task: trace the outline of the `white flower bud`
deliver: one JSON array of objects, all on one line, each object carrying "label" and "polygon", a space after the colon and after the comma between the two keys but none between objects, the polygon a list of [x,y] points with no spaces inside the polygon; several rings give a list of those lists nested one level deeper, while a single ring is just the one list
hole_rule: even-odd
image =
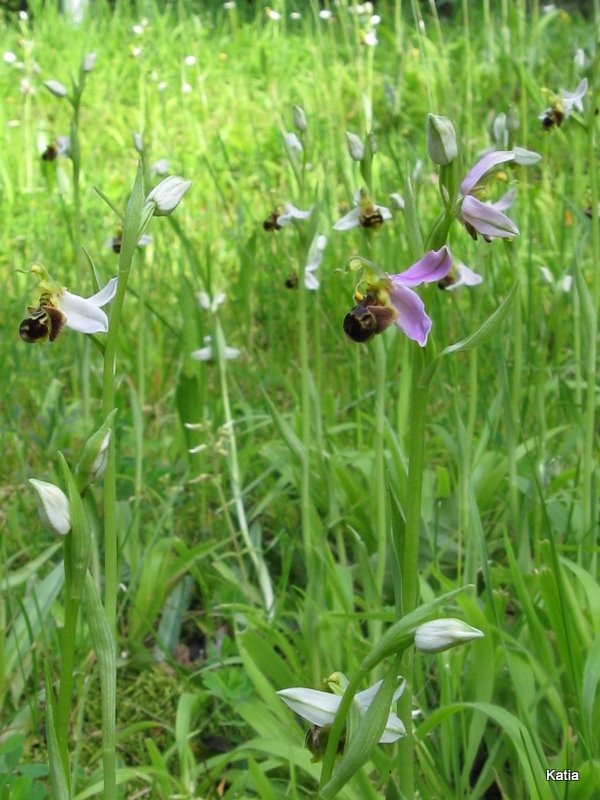
[{"label": "white flower bud", "polygon": [[97,58],[97,54],[95,52],[91,52],[85,56],[83,60],[83,71],[86,73],[90,73],[94,69]]},{"label": "white flower bud", "polygon": [[345,132],[349,155],[355,161],[359,162],[363,160],[365,153],[364,145],[359,136],[350,132]]},{"label": "white flower bud", "polygon": [[154,211],[154,216],[167,216],[174,210],[191,186],[191,181],[182,178],[178,176],[169,176],[162,181],[151,191],[146,200],[146,204],[150,202],[154,203],[156,207]]},{"label": "white flower bud", "polygon": [[447,117],[428,114],[427,121],[427,148],[429,156],[434,163],[441,166],[449,164],[456,158],[458,154],[455,131],[452,122]]},{"label": "white flower bud", "polygon": [[133,132],[133,144],[135,149],[140,155],[143,154],[144,149],[143,136],[138,132]]},{"label": "white flower bud", "polygon": [[448,619],[438,619],[420,625],[415,632],[415,643],[417,650],[423,653],[437,653],[468,642],[474,639],[484,637],[483,632],[458,619],[450,618]]},{"label": "white flower bud", "polygon": [[44,86],[55,96],[61,98],[67,96],[67,88],[61,82],[54,80],[49,80],[44,82]]},{"label": "white flower bud", "polygon": [[304,110],[299,106],[293,106],[293,123],[296,129],[301,132],[305,132],[307,129],[307,119]]},{"label": "white flower bud", "polygon": [[62,490],[58,487],[51,483],[31,478],[29,481],[37,493],[38,507],[38,511],[41,521],[51,532],[63,535],[68,534],[71,528],[70,509],[68,499]]}]

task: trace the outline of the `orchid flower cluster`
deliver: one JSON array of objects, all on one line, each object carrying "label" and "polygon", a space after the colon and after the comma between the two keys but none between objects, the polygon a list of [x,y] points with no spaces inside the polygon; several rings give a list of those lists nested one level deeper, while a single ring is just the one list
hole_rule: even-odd
[{"label": "orchid flower cluster", "polygon": [[[277,692],[286,705],[301,717],[312,724],[306,735],[305,745],[311,754],[313,763],[320,761],[325,753],[330,730],[349,682],[343,673],[335,672],[324,682],[328,691],[299,687],[284,689]],[[414,643],[417,651],[425,655],[437,654],[485,636],[483,632],[459,619],[448,618],[432,620],[417,626],[405,644]],[[369,688],[355,694],[352,700],[350,719],[350,734],[355,735],[351,725],[358,725],[373,703],[384,681],[379,680]],[[405,736],[407,732],[404,724],[394,711],[390,709],[384,724],[383,730],[378,740],[379,744],[392,743]],[[397,676],[391,702],[393,708],[405,690],[406,682],[401,676]],[[341,736],[337,753],[344,752],[346,736]]]},{"label": "orchid flower cluster", "polygon": [[[394,324],[409,338],[425,348],[432,325],[423,301],[414,290],[421,285],[435,283],[442,289],[454,290],[462,286],[476,286],[482,282],[482,276],[460,261],[455,266],[446,242],[451,224],[456,219],[475,241],[480,237],[488,243],[497,238],[510,240],[519,235],[519,228],[506,213],[514,204],[517,192],[511,188],[499,200],[488,200],[486,181],[494,170],[510,162],[524,166],[535,164],[541,159],[540,154],[521,147],[486,150],[461,180],[458,172],[459,150],[452,122],[445,117],[429,114],[427,122],[427,148],[432,161],[440,167],[439,181],[444,208],[429,235],[425,238],[419,226],[417,239],[429,243],[429,249],[408,268],[398,273],[386,273],[370,260],[358,257],[350,259],[347,271],[365,270],[354,291],[355,305],[344,319],[343,330],[355,342],[365,343]],[[359,166],[365,185],[356,190],[353,207],[333,225],[333,231],[347,231],[360,226],[370,234],[392,219],[392,210],[374,201],[372,194],[372,161],[378,146],[372,133],[363,139],[348,131],[346,136],[349,155]],[[262,225],[266,231],[278,231],[288,225],[302,223],[309,219],[315,206],[302,210],[287,201],[268,216]],[[320,285],[315,273],[320,265],[326,241],[322,234],[316,234],[312,241],[304,271],[306,289],[316,290]],[[295,108],[294,121],[299,135],[292,132],[284,135],[285,146],[292,160],[303,153],[302,139],[306,129],[306,118],[302,109]],[[495,126],[494,138],[497,144],[509,142],[507,116],[502,115]],[[563,104],[576,108],[580,102],[581,85],[575,93],[564,93]],[[394,204],[403,209],[406,201],[395,194]],[[285,285],[296,286],[289,278]]]}]

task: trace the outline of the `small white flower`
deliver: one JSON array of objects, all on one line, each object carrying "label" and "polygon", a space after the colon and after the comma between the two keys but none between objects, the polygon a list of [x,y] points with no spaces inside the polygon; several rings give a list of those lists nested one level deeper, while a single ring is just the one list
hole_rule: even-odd
[{"label": "small white flower", "polygon": [[376,14],[370,17],[370,25],[375,26],[379,25],[381,21],[381,17]]},{"label": "small white flower", "polygon": [[196,63],[196,57],[192,55],[188,55],[187,57],[186,55],[185,62],[186,66],[191,67],[195,65]]},{"label": "small white flower", "polygon": [[132,27],[132,32],[136,35],[142,35],[144,31],[144,29],[141,25],[137,24]]},{"label": "small white flower", "polygon": [[372,227],[377,227],[385,221],[389,220],[393,217],[390,211],[387,207],[379,206],[372,201],[364,190],[360,190],[355,194],[354,201],[355,207],[334,224],[333,229],[339,231],[348,230],[360,225],[367,228]]},{"label": "small white flower", "polygon": [[572,289],[573,279],[571,275],[567,274],[556,281],[551,271],[545,266],[539,267],[543,282],[548,285],[555,286],[558,291],[565,293],[569,293]]},{"label": "small white flower", "polygon": [[83,63],[83,71],[86,73],[90,73],[94,69],[96,62],[97,58],[97,54],[95,52],[91,52],[84,56]]},{"label": "small white flower", "polygon": [[193,89],[191,84],[187,82],[183,82],[181,88],[183,93],[187,94],[191,93]]},{"label": "small white flower", "polygon": [[588,82],[586,77],[578,85],[573,93],[571,92],[560,88],[560,95],[562,100],[564,113],[565,118],[571,115],[574,108],[581,113],[583,113],[583,101],[588,89]]},{"label": "small white flower", "polygon": [[163,176],[167,174],[168,170],[169,163],[167,159],[160,159],[152,165],[151,165],[150,169],[152,173],[159,176]]},{"label": "small white flower", "polygon": [[452,618],[434,620],[418,626],[415,632],[415,644],[418,651],[425,653],[437,653],[485,636],[482,631],[469,625],[461,620]]},{"label": "small white flower", "polygon": [[306,211],[301,210],[289,203],[285,203],[284,206],[283,213],[276,218],[277,226],[282,227],[293,222],[295,220],[304,220],[310,217],[314,208],[314,205]]},{"label": "small white flower", "polygon": [[225,300],[226,296],[224,292],[217,292],[211,300],[210,296],[202,291],[198,293],[197,298],[199,304],[202,309],[215,313]]},{"label": "small white flower", "polygon": [[6,51],[3,56],[5,63],[9,64],[13,64],[17,61],[17,57],[16,54],[10,51]]},{"label": "small white flower", "polygon": [[137,58],[141,56],[144,50],[140,47],[133,47],[131,53],[134,58]]},{"label": "small white flower", "polygon": [[265,11],[267,18],[271,21],[279,21],[281,18],[281,14],[278,12],[268,7],[265,10]]},{"label": "small white flower", "polygon": [[469,286],[469,287],[478,285],[483,282],[483,277],[469,268],[464,263],[460,262],[455,266],[455,275],[453,282],[444,287],[446,291],[453,291],[457,289],[461,286]]},{"label": "small white flower", "polygon": [[324,20],[328,20],[332,18],[332,13],[330,10],[326,9],[322,9],[319,13],[319,15],[320,19]]},{"label": "small white flower", "polygon": [[224,3],[223,8],[226,10],[232,10],[236,8],[236,4],[235,0],[226,0],[228,1]]},{"label": "small white flower", "polygon": [[378,39],[377,34],[375,30],[371,30],[364,34],[361,41],[365,46],[374,47],[378,45]]},{"label": "small white flower", "polygon": [[317,234],[314,238],[309,251],[308,258],[308,262],[305,267],[304,272],[304,280],[306,289],[311,290],[316,290],[320,287],[320,282],[314,273],[319,267],[322,261],[323,253],[327,243],[327,238],[323,235]]},{"label": "small white flower", "polygon": [[24,11],[19,11],[18,15],[20,20],[23,21],[27,21],[28,19],[28,14],[27,12],[23,10]]},{"label": "small white flower", "polygon": [[158,91],[162,92],[166,89],[168,85],[166,81],[160,81],[157,86]]},{"label": "small white flower", "polygon": [[297,21],[301,19],[301,16],[300,12],[294,11],[293,10],[290,14],[290,18],[293,20]]},{"label": "small white flower", "polygon": [[55,96],[61,98],[67,96],[67,88],[61,82],[54,80],[49,80],[44,82],[44,86]]},{"label": "small white flower", "polygon": [[[213,360],[213,347],[211,337],[210,335],[204,337],[205,346],[191,353],[191,357],[196,360],[203,361],[208,361]],[[232,360],[237,358],[240,354],[240,349],[224,346],[224,356],[226,360]]]},{"label": "small white flower", "polygon": [[301,153],[303,149],[302,145],[296,133],[295,132],[291,132],[284,135],[284,141],[286,148],[290,151]]},{"label": "small white flower", "polygon": [[580,71],[584,70],[587,65],[588,61],[585,52],[582,48],[578,48],[573,59],[575,67]]},{"label": "small white flower", "polygon": [[142,135],[138,132],[134,132],[132,136],[134,148],[139,154],[142,154],[144,150],[144,144]]},{"label": "small white flower", "polygon": [[35,90],[33,86],[30,81],[26,78],[22,78],[20,82],[19,89],[22,94],[34,94]]},{"label": "small white flower", "polygon": [[70,509],[69,502],[63,491],[52,483],[31,478],[29,481],[37,493],[38,511],[41,521],[51,532],[63,535],[68,534],[71,528]]},{"label": "small white flower", "polygon": [[393,207],[399,210],[405,210],[405,201],[403,197],[398,193],[390,193],[390,199]]},{"label": "small white flower", "polygon": [[146,199],[146,203],[153,202],[156,207],[154,211],[154,216],[167,216],[174,210],[191,186],[191,180],[186,180],[179,176],[169,176],[161,181],[150,193]]},{"label": "small white flower", "polygon": [[[300,687],[280,690],[277,693],[290,708],[312,724],[321,727],[331,725],[341,702],[342,697],[336,694]],[[403,723],[394,712],[390,712],[387,722],[379,743],[391,743],[407,734]],[[365,714],[383,682],[381,679],[368,689],[355,695],[353,699],[353,703],[361,715]],[[397,687],[391,703],[396,702],[404,690],[406,683],[404,679],[398,676],[397,681]]]}]

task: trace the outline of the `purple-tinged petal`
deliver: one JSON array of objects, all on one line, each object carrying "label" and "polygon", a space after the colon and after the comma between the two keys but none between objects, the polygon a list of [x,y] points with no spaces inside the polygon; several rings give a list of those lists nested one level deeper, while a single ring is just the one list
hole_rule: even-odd
[{"label": "purple-tinged petal", "polygon": [[513,188],[508,191],[504,196],[497,201],[493,203],[489,204],[490,206],[498,211],[504,211],[510,209],[514,204],[516,197],[516,190]]},{"label": "purple-tinged petal", "polygon": [[398,313],[395,323],[409,338],[417,342],[421,347],[425,345],[433,323],[426,313],[424,303],[416,293],[398,281],[393,281],[390,296],[391,302]]},{"label": "purple-tinged petal", "polygon": [[474,166],[466,175],[461,184],[461,191],[464,196],[468,195],[485,175],[493,168],[497,165],[514,159],[514,151],[496,151],[486,155],[474,165]]},{"label": "purple-tinged petal", "polygon": [[466,196],[461,207],[460,219],[469,224],[477,231],[483,235],[492,238],[508,238],[519,235],[519,231],[516,225],[504,214],[493,207],[482,202],[471,196]]},{"label": "purple-tinged petal", "polygon": [[390,276],[393,282],[399,282],[405,286],[415,286],[425,283],[429,283],[436,282],[444,278],[449,273],[452,266],[452,262],[448,247],[444,246],[437,251],[431,250],[422,258],[406,270],[398,274]]},{"label": "purple-tinged petal", "polygon": [[361,209],[357,207],[353,209],[334,224],[333,229],[338,231],[347,230],[356,227],[360,224]]}]

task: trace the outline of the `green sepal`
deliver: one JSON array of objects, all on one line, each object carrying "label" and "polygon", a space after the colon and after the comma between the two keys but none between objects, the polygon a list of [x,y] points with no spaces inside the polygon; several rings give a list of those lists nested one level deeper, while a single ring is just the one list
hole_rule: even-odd
[{"label": "green sepal", "polygon": [[145,199],[142,162],[139,160],[136,176],[130,197],[127,203],[122,222],[123,229],[121,251],[119,257],[119,274],[128,273],[139,238],[142,225],[142,215]]},{"label": "green sepal", "polygon": [[65,574],[69,596],[75,599],[82,597],[83,585],[90,558],[91,548],[91,534],[88,520],[81,496],[78,489],[76,481],[63,454],[59,451],[58,456],[67,490],[67,495],[69,500],[71,519],[71,530],[65,538]]}]

